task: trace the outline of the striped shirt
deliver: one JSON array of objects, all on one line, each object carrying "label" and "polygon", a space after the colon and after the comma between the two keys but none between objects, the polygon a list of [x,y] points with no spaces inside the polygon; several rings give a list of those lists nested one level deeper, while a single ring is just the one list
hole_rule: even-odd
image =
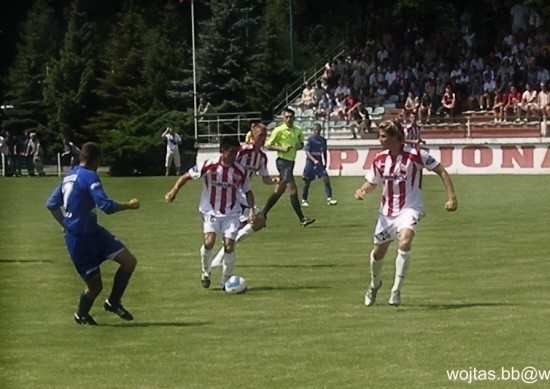
[{"label": "striped shirt", "polygon": [[257,174],[260,176],[268,176],[269,174],[267,168],[267,156],[262,150],[254,151],[254,144],[246,143],[241,145],[236,161],[245,168],[248,179]]},{"label": "striped shirt", "polygon": [[241,207],[238,200],[240,191],[245,193],[251,190],[250,181],[244,168],[236,162],[227,168],[222,165],[221,156],[204,162],[203,161],[202,166],[196,165],[188,171],[193,179],[204,178],[204,184],[199,207],[201,213],[213,216],[240,215],[241,211]]},{"label": "striped shirt", "polygon": [[424,150],[418,150],[408,145],[404,145],[401,150],[400,154],[396,157],[391,156],[389,150],[385,150],[377,154],[371,168],[366,174],[365,179],[369,182],[375,184],[383,183],[383,189],[380,209],[380,213],[386,216],[395,216],[402,210],[406,208],[411,208],[423,212],[422,179],[422,168],[433,170],[439,163]]}]

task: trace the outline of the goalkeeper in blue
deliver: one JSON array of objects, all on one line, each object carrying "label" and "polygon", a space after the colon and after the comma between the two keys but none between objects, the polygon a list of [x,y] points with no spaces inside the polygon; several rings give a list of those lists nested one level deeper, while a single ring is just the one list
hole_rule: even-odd
[{"label": "goalkeeper in blue", "polygon": [[87,286],[80,296],[77,310],[74,316],[76,323],[86,325],[98,325],[90,314],[91,307],[103,288],[100,266],[107,258],[116,261],[120,266],[115,274],[111,293],[104,305],[104,309],[117,315],[125,320],[133,320],[133,315],[122,306],[121,299],[137,264],[136,258],[123,244],[108,231],[97,223],[96,207],[108,214],[126,210],[137,210],[141,205],[135,197],[128,202],[118,203],[107,196],[103,189],[101,181],[96,172],[101,160],[101,151],[98,145],[90,142],[83,145],[80,157],[81,163],[70,171],[52,193],[46,203],[53,217],[63,228],[67,248],[76,270]]},{"label": "goalkeeper in blue", "polygon": [[316,123],[312,126],[313,134],[307,138],[304,149],[306,156],[306,164],[303,173],[304,186],[302,193],[302,207],[309,207],[308,199],[310,184],[316,178],[320,178],[324,184],[324,190],[326,197],[327,205],[336,205],[338,201],[332,198],[332,188],[326,167],[327,159],[327,140],[321,134],[321,128],[320,124]]}]

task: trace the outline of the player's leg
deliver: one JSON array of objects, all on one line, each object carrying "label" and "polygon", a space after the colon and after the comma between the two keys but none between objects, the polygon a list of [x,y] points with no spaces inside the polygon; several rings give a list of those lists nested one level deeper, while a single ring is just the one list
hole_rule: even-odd
[{"label": "player's leg", "polygon": [[178,176],[181,175],[181,163],[179,151],[176,151],[173,153],[174,157],[173,155],[174,164],[176,169],[176,173]]},{"label": "player's leg", "polygon": [[397,306],[401,303],[400,295],[403,284],[405,278],[412,259],[412,254],[411,250],[413,241],[420,216],[418,212],[411,210],[405,210],[398,217],[396,221],[396,226],[398,230],[398,240],[399,244],[395,261],[395,270],[394,281],[391,292],[389,302],[392,305]]},{"label": "player's leg", "polygon": [[79,298],[78,308],[74,315],[75,320],[78,324],[89,325],[98,325],[93,318],[89,313],[97,297],[101,292],[103,288],[102,279],[101,274],[98,272],[89,278],[84,280],[86,285],[86,289],[82,292]]},{"label": "player's leg", "polygon": [[311,180],[307,179],[304,176],[303,182],[304,180],[304,185],[302,191],[302,197],[301,206],[304,207],[309,207],[309,205],[307,201],[309,194],[309,190],[311,182]]},{"label": "player's leg", "polygon": [[169,176],[170,169],[172,162],[173,159],[171,151],[166,153],[165,162],[165,176]]},{"label": "player's leg", "polygon": [[271,194],[262,210],[263,214],[266,218],[268,213],[271,209],[277,202],[286,190],[286,185],[284,181],[285,177],[284,176],[286,167],[285,160],[281,159],[282,158],[277,158],[276,163],[277,168],[279,172],[280,180],[276,186],[274,192]]},{"label": "player's leg", "polygon": [[216,233],[212,231],[205,232],[204,233],[204,242],[200,249],[201,267],[201,283],[204,288],[208,288],[211,283],[210,277],[211,269],[211,264],[213,256],[213,248],[215,243],[216,237]]},{"label": "player's leg", "polygon": [[222,269],[221,286],[223,290],[225,284],[233,274],[233,270],[236,262],[235,243],[235,239],[239,223],[238,217],[231,217],[227,216],[222,222],[221,228],[224,234],[224,246],[225,252],[223,258],[222,265]]},{"label": "player's leg", "polygon": [[335,205],[339,202],[338,201],[332,198],[332,189],[329,176],[325,169],[324,169],[322,175],[321,173],[321,178],[324,184],[324,190],[326,198],[327,204],[328,205]]},{"label": "player's leg", "polygon": [[384,262],[383,261],[391,242],[396,239],[396,230],[393,224],[393,220],[384,216],[380,216],[375,227],[374,240],[374,247],[369,256],[369,260],[370,274],[371,278],[364,300],[365,305],[370,306],[374,305],[377,295],[377,293],[382,284],[381,275]]}]

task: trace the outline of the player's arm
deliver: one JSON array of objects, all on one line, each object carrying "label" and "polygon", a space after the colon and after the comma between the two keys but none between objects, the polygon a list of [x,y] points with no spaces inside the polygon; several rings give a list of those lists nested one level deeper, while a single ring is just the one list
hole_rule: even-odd
[{"label": "player's arm", "polygon": [[178,192],[188,181],[192,180],[192,175],[188,172],[186,172],[186,173],[179,177],[175,184],[173,188],[165,194],[165,200],[167,203],[171,203],[176,197]]},{"label": "player's arm", "polygon": [[51,213],[52,217],[63,227],[63,219],[64,217],[61,209],[63,202],[63,198],[61,188],[61,184],[59,184],[54,190],[46,202],[46,206]]},{"label": "player's arm", "polygon": [[445,188],[447,192],[448,198],[444,208],[448,211],[455,211],[458,206],[457,200],[452,181],[448,173],[444,167],[440,163],[432,170],[437,173],[442,181]]},{"label": "player's arm", "polygon": [[369,193],[370,193],[375,189],[377,185],[368,181],[365,181],[355,192],[354,197],[358,200],[363,200],[365,196]]},{"label": "player's arm", "polygon": [[100,181],[97,181],[90,185],[90,192],[92,196],[97,207],[107,214],[111,214],[122,211],[129,210],[134,210],[139,209],[140,205],[138,198],[133,198],[127,202],[121,202],[119,203],[109,197],[104,191],[102,185]]}]

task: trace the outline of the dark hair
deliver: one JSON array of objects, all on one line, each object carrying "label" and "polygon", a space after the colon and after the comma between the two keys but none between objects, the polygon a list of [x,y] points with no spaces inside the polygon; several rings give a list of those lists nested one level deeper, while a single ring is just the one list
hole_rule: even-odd
[{"label": "dark hair", "polygon": [[388,136],[393,137],[397,137],[401,143],[405,138],[404,130],[400,122],[396,120],[385,120],[379,124],[379,131],[384,131]]},{"label": "dark hair", "polygon": [[220,144],[220,152],[223,152],[228,150],[233,147],[239,147],[240,145],[239,141],[236,137],[232,136],[226,136],[221,139]]},{"label": "dark hair", "polygon": [[292,116],[295,116],[295,111],[293,109],[286,107],[288,108],[283,109],[283,113],[284,112],[294,115]]},{"label": "dark hair", "polygon": [[101,150],[99,146],[95,143],[93,142],[86,142],[82,147],[80,155],[80,159],[83,163],[87,164],[92,163],[96,161],[101,158]]}]

